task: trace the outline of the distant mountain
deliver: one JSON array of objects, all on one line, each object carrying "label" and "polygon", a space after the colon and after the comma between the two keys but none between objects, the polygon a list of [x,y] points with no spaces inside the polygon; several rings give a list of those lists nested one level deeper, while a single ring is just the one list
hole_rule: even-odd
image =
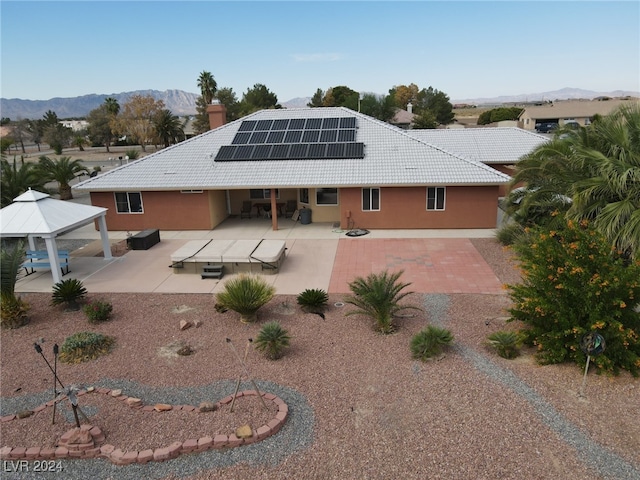
[{"label": "distant mountain", "polygon": [[0,99],[0,113],[2,117],[7,117],[13,120],[22,119],[39,119],[49,110],[53,111],[60,119],[84,117],[92,110],[103,104],[106,98],[113,97],[121,105],[134,95],[151,95],[154,99],[163,101],[167,109],[171,110],[174,115],[192,115],[196,113],[196,99],[200,95],[179,90],[168,90],[164,91],[150,90],[140,90],[115,94],[92,94],[70,98],[54,98],[46,100]]},{"label": "distant mountain", "polygon": [[603,96],[612,97],[624,97],[628,96],[635,97],[640,97],[640,92],[618,90],[607,92],[599,92],[567,87],[559,90],[539,93],[522,94],[509,96],[501,96],[489,98],[457,99],[450,101],[454,104],[472,104],[477,105],[490,104],[521,103],[541,101],[572,100],[582,99],[591,100]]},{"label": "distant mountain", "polygon": [[[106,98],[111,97],[116,98],[121,106],[133,95],[151,95],[157,100],[162,100],[167,108],[179,116],[196,114],[196,99],[200,95],[179,90],[168,90],[164,91],[150,90],[139,90],[114,94],[93,94],[70,98],[55,98],[47,100],[0,99],[0,115],[15,120],[23,118],[30,119],[39,119],[49,110],[54,111],[60,119],[83,117],[103,103]],[[640,97],[640,92],[624,91],[598,92],[573,88],[564,88],[559,90],[547,92],[487,98],[453,99],[450,103],[457,104],[492,105],[555,100],[584,99],[593,99],[601,96],[616,97],[623,97],[627,96]],[[297,97],[281,103],[284,108],[304,108],[311,101],[311,97]]]}]

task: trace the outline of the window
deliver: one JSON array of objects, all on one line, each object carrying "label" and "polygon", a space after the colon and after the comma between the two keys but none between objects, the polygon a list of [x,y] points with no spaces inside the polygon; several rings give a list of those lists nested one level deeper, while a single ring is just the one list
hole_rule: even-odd
[{"label": "window", "polygon": [[446,187],[427,187],[427,210],[445,210]]},{"label": "window", "polygon": [[300,203],[309,204],[309,189],[307,188],[302,188],[300,189],[299,190],[299,198]]},{"label": "window", "polygon": [[362,211],[380,211],[380,188],[362,188]]},{"label": "window", "polygon": [[143,213],[143,208],[141,194],[140,192],[115,192],[116,211],[119,213]]},{"label": "window", "polygon": [[316,191],[316,205],[337,205],[338,203],[337,192],[337,188],[317,188]]},{"label": "window", "polygon": [[[253,199],[270,199],[271,191],[270,189],[250,189],[250,198]],[[280,199],[279,194],[279,189],[276,189],[276,198]]]}]

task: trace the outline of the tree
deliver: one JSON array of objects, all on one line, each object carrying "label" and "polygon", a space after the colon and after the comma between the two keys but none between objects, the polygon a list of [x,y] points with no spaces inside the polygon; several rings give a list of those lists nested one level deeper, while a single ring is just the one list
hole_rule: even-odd
[{"label": "tree", "polygon": [[69,200],[73,198],[70,183],[78,174],[89,174],[88,170],[82,165],[82,161],[78,159],[71,161],[71,157],[61,157],[55,161],[44,155],[39,157],[39,162],[37,165],[37,169],[40,175],[47,181],[56,181],[59,185],[59,190],[60,200]]},{"label": "tree", "polygon": [[108,109],[107,105],[103,104],[95,109],[91,110],[87,116],[87,120],[89,124],[88,131],[88,136],[93,145],[104,145],[107,152],[110,152],[110,144],[113,137],[112,126],[114,118]]},{"label": "tree", "polygon": [[262,84],[256,84],[245,92],[241,101],[241,108],[242,116],[244,116],[259,110],[268,109],[281,108],[281,106],[277,103],[278,101],[276,94],[268,90],[266,86]]},{"label": "tree", "polygon": [[14,139],[15,143],[20,145],[21,150],[24,155],[26,152],[24,142],[30,137],[29,120],[25,119],[19,119],[13,126],[12,130],[11,135]]},{"label": "tree", "polygon": [[358,111],[358,103],[360,98],[360,94],[346,86],[337,86],[329,89],[325,95],[323,102],[323,106],[332,107],[336,107],[343,106],[355,111]]},{"label": "tree", "polygon": [[182,124],[178,116],[173,115],[171,111],[167,109],[163,109],[158,114],[154,122],[154,126],[157,135],[164,145],[165,148],[172,144],[178,143],[184,135],[184,131],[182,127]]},{"label": "tree", "polygon": [[395,102],[392,96],[386,95],[379,96],[371,93],[362,94],[362,98],[360,101],[360,112],[385,122],[389,122],[394,117],[396,109]]},{"label": "tree", "polygon": [[165,106],[163,100],[156,100],[151,96],[133,95],[122,107],[122,111],[114,123],[119,134],[125,135],[135,142],[141,145],[142,150],[146,152],[146,145],[152,142],[154,137],[155,131],[153,122],[157,115]]},{"label": "tree", "polygon": [[217,88],[217,84],[213,76],[210,72],[202,71],[198,79],[197,85],[201,92],[201,95],[206,105],[211,104],[216,94]]},{"label": "tree", "polygon": [[416,104],[418,100],[419,87],[416,84],[412,83],[408,86],[404,85],[395,86],[389,90],[389,94],[391,95],[395,102],[396,106],[403,109],[407,108],[408,103]]},{"label": "tree", "polygon": [[216,96],[220,103],[225,106],[226,112],[226,121],[229,122],[237,120],[241,117],[241,106],[233,89],[228,87],[218,89]]},{"label": "tree", "polygon": [[45,130],[44,129],[43,139],[54,151],[58,155],[62,154],[63,148],[69,146],[73,133],[72,129],[64,126],[60,123],[55,123],[57,124],[47,126]]},{"label": "tree", "polygon": [[420,114],[415,117],[413,123],[413,129],[434,129],[438,127],[438,122],[433,112],[427,109]]},{"label": "tree", "polygon": [[1,209],[13,202],[13,199],[30,189],[46,192],[45,183],[44,179],[39,175],[35,168],[36,164],[27,162],[21,160],[19,167],[15,158],[11,164],[5,158],[0,161],[0,181]]},{"label": "tree", "polygon": [[609,241],[585,219],[579,223],[569,220],[561,229],[551,231],[538,227],[531,234],[531,243],[514,243],[524,280],[519,284],[509,286],[513,307],[509,310],[513,320],[521,320],[525,325],[524,335],[526,343],[537,347],[537,358],[540,363],[551,364],[573,361],[584,367],[586,357],[579,345],[585,334],[597,331],[606,340],[606,350],[591,360],[599,371],[616,374],[623,368],[637,376],[640,371],[640,312],[635,310],[640,296],[640,262],[631,263],[618,251],[612,250]]},{"label": "tree", "polygon": [[[533,224],[548,223],[549,216],[539,212],[557,212],[561,219],[588,220],[609,239],[612,245],[630,257],[637,258],[640,247],[640,108],[637,104],[620,108],[608,116],[594,121],[589,127],[559,131],[550,142],[540,146],[518,163],[511,185],[523,182],[527,187],[518,191],[519,201],[515,202],[511,194],[509,203],[512,215],[522,224]],[[559,208],[553,209],[559,201],[564,202]]]},{"label": "tree", "polygon": [[324,93],[319,87],[311,98],[311,101],[306,105],[309,107],[322,107],[323,105],[323,101]]},{"label": "tree", "polygon": [[443,92],[437,90],[430,86],[426,89],[422,89],[418,94],[416,104],[414,109],[416,114],[421,114],[426,110],[430,110],[433,114],[439,124],[444,125],[452,123],[455,116],[453,112],[453,107],[449,100],[449,97]]},{"label": "tree", "polygon": [[491,109],[483,112],[480,114],[477,123],[479,125],[486,125],[492,123],[508,120],[517,120],[522,112],[524,110],[520,107],[501,107],[499,108]]}]

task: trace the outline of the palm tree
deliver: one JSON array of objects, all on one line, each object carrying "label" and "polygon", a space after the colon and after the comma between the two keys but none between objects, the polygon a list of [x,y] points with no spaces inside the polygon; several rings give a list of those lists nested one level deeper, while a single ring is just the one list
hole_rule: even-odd
[{"label": "palm tree", "polygon": [[210,104],[215,96],[217,89],[217,83],[211,73],[206,71],[202,71],[198,79],[197,84],[201,91],[201,95],[204,100],[206,105]]},{"label": "palm tree", "polygon": [[109,148],[113,134],[115,120],[120,110],[120,106],[117,100],[112,97],[107,97],[104,102],[104,106],[107,114],[110,118],[108,132],[105,144],[106,146],[106,151],[110,152]]},{"label": "palm tree", "polygon": [[60,200],[69,200],[73,198],[71,187],[69,182],[75,178],[79,174],[89,174],[88,170],[82,164],[82,160],[78,159],[71,161],[71,157],[61,157],[57,160],[53,160],[44,155],[39,157],[39,162],[36,168],[47,181],[56,181],[59,185]]},{"label": "palm tree", "polygon": [[520,224],[549,224],[550,213],[556,211],[557,220],[589,220],[607,237],[613,246],[633,257],[637,257],[640,247],[640,105],[633,104],[619,108],[607,117],[598,118],[588,127],[559,131],[550,142],[538,148],[519,163],[512,183],[525,182],[526,188],[511,195],[511,200],[520,195],[519,202],[511,202],[511,212]]},{"label": "palm tree", "polygon": [[163,109],[158,114],[155,120],[154,125],[157,135],[164,144],[165,148],[172,144],[180,141],[179,139],[183,137],[184,133],[181,122],[178,116],[174,115],[169,109]]},{"label": "palm tree", "polygon": [[18,168],[15,157],[11,165],[4,157],[0,162],[0,183],[1,209],[13,202],[13,199],[30,189],[37,190],[45,192],[45,181],[38,173],[36,169],[36,165],[32,163],[21,161]]}]

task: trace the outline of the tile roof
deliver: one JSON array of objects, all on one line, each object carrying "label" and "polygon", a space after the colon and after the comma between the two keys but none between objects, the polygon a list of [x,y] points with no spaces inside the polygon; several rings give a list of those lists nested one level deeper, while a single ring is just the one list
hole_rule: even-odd
[{"label": "tile roof", "polygon": [[[510,177],[476,160],[463,157],[410,136],[404,130],[343,107],[278,109],[260,111],[92,178],[74,186],[76,190],[93,191],[265,188],[278,187],[289,188],[323,186],[328,187],[342,187],[367,185],[384,186],[446,185],[495,185],[509,183]],[[243,120],[263,120],[293,118],[321,118],[355,117],[357,122],[356,142],[364,143],[365,157],[359,159],[271,160],[215,162],[214,158],[221,146],[230,145]]]},{"label": "tile roof", "polygon": [[430,144],[436,145],[447,151],[488,164],[512,164],[517,162],[522,156],[527,154],[539,146],[549,141],[548,137],[514,127],[488,127],[486,128],[451,129],[418,129],[408,130],[407,133]]}]

